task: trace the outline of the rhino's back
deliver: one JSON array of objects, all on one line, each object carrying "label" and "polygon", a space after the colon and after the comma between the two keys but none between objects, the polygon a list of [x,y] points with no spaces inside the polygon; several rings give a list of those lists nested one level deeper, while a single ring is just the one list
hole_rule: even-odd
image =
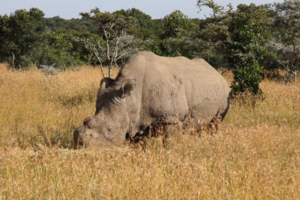
[{"label": "rhino's back", "polygon": [[182,121],[187,115],[191,115],[203,118],[204,122],[210,121],[217,113],[227,106],[227,99],[229,91],[228,85],[221,75],[207,63],[204,64],[196,60],[192,60],[182,57],[169,58],[158,56],[150,52],[140,52],[133,56],[121,71],[120,77],[129,78],[135,78],[137,82],[137,98],[140,98],[141,116],[142,120],[147,121],[152,121],[154,117],[155,120],[162,121],[172,122],[177,119]]}]

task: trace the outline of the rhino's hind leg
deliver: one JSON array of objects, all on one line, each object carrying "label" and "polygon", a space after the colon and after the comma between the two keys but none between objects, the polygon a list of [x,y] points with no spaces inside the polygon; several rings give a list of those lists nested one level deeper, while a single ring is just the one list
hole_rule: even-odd
[{"label": "rhino's hind leg", "polygon": [[222,119],[218,118],[219,117],[214,117],[204,128],[204,130],[207,134],[212,136],[218,133],[219,127],[221,123]]}]

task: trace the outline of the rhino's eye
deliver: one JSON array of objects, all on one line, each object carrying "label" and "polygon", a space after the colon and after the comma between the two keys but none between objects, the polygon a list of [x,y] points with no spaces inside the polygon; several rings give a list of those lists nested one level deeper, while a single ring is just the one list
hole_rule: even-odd
[{"label": "rhino's eye", "polygon": [[109,127],[106,129],[110,132],[113,130],[111,129],[113,128]]}]

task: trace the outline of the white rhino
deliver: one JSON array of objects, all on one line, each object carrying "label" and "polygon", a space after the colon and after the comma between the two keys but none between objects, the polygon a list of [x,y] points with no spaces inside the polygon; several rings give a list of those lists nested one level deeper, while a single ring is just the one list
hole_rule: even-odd
[{"label": "white rhino", "polygon": [[96,103],[96,111],[94,116],[85,118],[82,126],[78,127],[74,132],[74,139],[76,144],[97,146],[102,147],[117,146],[122,145],[126,138],[133,139],[138,136],[149,136],[150,127],[156,127],[161,126],[166,127],[175,126],[185,128],[188,124],[193,122],[199,125],[205,125],[216,119],[220,121],[224,118],[227,112],[229,104],[229,88],[225,79],[212,67],[204,60],[199,58],[191,60],[184,57],[177,57],[173,58],[156,56],[154,53],[142,51],[137,53],[131,57],[117,75],[116,79],[104,78],[101,81]]}]

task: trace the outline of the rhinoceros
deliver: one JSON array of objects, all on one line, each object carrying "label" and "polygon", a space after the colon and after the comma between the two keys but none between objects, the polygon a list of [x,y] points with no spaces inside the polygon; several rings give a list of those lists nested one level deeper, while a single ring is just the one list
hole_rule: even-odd
[{"label": "rhinoceros", "polygon": [[142,51],[131,56],[122,68],[115,79],[105,78],[101,80],[96,102],[96,111],[94,116],[85,118],[82,126],[78,127],[74,132],[74,140],[76,144],[101,147],[118,146],[122,145],[126,139],[132,139],[139,135],[147,136],[151,127],[161,126],[166,127],[175,126],[185,128],[188,123],[194,123],[202,125],[206,125],[216,119],[220,121],[224,118],[228,110],[229,104],[229,88],[225,79],[211,66],[203,59],[198,58],[191,60],[184,57],[164,57],[158,56],[151,52]]}]

